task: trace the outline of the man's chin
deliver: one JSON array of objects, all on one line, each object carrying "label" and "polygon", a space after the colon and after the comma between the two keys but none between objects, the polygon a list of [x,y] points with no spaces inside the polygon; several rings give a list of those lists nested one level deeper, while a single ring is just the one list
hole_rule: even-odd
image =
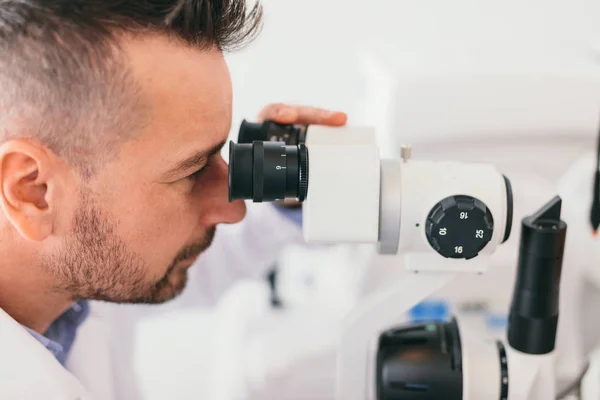
[{"label": "man's chin", "polygon": [[159,304],[168,302],[178,297],[184,290],[186,286],[188,278],[188,266],[184,267],[178,267],[174,269],[156,285],[150,297],[146,303],[153,304]]}]

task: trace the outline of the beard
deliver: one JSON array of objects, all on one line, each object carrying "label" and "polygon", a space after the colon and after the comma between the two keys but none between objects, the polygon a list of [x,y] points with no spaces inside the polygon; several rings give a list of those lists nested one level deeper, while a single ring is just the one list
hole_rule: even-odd
[{"label": "beard", "polygon": [[176,255],[163,276],[158,279],[148,278],[149,269],[142,256],[129,250],[125,242],[115,231],[115,226],[107,216],[93,202],[90,195],[84,194],[79,208],[74,218],[74,232],[59,253],[45,259],[46,270],[50,270],[57,281],[56,290],[69,293],[74,300],[85,299],[106,301],[116,303],[161,304],[173,299],[184,291],[187,280],[187,268],[179,266],[182,261],[198,256],[210,246],[216,231],[214,227],[208,230],[202,239],[181,249]]}]

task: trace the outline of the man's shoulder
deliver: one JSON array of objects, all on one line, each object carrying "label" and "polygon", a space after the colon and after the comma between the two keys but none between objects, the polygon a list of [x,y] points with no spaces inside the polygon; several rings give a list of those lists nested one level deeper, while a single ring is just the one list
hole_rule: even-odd
[{"label": "man's shoulder", "polygon": [[74,399],[79,398],[83,400],[87,395],[85,390],[71,374],[63,368],[53,355],[22,326],[0,308],[0,352],[3,356],[0,362],[0,399],[40,398],[57,398]]}]

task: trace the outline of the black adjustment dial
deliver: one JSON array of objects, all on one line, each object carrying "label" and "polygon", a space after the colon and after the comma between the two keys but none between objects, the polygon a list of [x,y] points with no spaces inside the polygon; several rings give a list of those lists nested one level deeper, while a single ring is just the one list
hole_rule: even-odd
[{"label": "black adjustment dial", "polygon": [[493,236],[494,223],[492,215],[486,205],[481,201],[470,196],[457,195],[445,198],[433,207],[428,216],[426,224],[426,235],[430,244],[438,253],[447,258],[468,259],[474,258],[489,242]]}]

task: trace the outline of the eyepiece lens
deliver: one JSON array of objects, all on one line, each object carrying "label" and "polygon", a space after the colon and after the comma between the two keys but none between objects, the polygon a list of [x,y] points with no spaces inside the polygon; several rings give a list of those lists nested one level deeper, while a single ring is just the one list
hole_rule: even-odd
[{"label": "eyepiece lens", "polygon": [[229,201],[241,199],[247,199],[252,198],[253,189],[252,182],[253,184],[252,175],[253,153],[252,144],[236,144],[230,140],[229,169]]},{"label": "eyepiece lens", "polygon": [[255,141],[267,141],[267,125],[259,123],[254,123],[243,120],[240,127],[238,135],[238,143],[247,143],[251,144]]},{"label": "eyepiece lens", "polygon": [[280,142],[269,142],[255,141],[251,144],[237,144],[230,141],[229,190],[229,200],[251,199],[255,202],[274,201],[280,201],[293,198],[303,202],[306,197],[308,189],[308,151],[305,145],[288,146]]}]

